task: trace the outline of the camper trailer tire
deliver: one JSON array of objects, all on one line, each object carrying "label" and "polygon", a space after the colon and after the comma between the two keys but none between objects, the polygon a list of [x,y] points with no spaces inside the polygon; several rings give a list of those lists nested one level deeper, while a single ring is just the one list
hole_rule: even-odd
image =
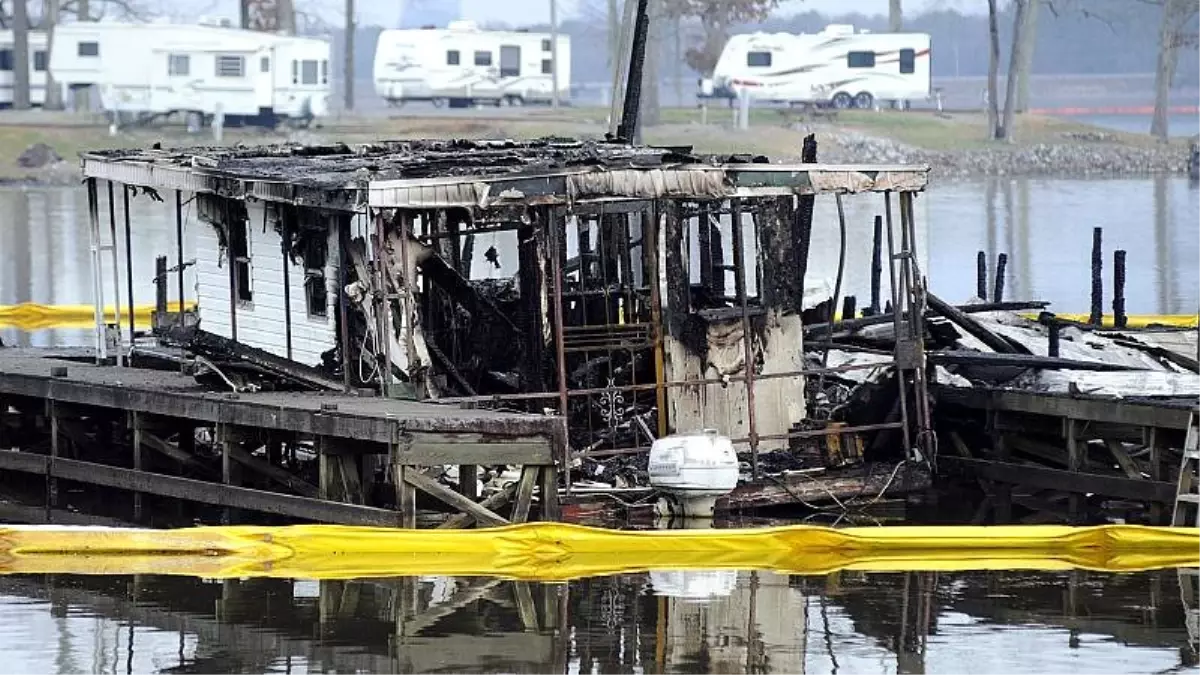
[{"label": "camper trailer tire", "polygon": [[854,103],[854,98],[849,94],[845,92],[837,92],[831,99],[833,107],[840,109],[849,109]]},{"label": "camper trailer tire", "polygon": [[858,93],[854,98],[854,106],[859,109],[869,109],[873,107],[874,103],[874,96],[869,92],[864,91]]},{"label": "camper trailer tire", "polygon": [[432,105],[436,108],[441,108],[445,106],[447,102],[445,98],[436,97],[431,100]]},{"label": "camper trailer tire", "polygon": [[522,97],[518,95],[506,95],[503,100],[504,104],[511,107],[518,107],[524,105],[524,101]]}]

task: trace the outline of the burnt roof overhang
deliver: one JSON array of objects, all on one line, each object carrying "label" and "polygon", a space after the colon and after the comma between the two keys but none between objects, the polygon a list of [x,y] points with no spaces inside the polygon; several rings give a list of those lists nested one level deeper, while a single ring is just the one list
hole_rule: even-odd
[{"label": "burnt roof overhang", "polygon": [[928,168],[916,166],[822,165],[775,165],[758,155],[699,155],[686,148],[631,146],[595,141],[549,138],[529,141],[495,140],[424,140],[390,141],[350,146],[345,144],[128,149],[89,152],[82,155],[84,176],[146,187],[216,194],[233,198],[284,202],[316,208],[359,211],[368,206],[379,208],[479,208],[632,199],[677,198],[705,199],[818,193],[822,192],[917,191],[925,188]]}]

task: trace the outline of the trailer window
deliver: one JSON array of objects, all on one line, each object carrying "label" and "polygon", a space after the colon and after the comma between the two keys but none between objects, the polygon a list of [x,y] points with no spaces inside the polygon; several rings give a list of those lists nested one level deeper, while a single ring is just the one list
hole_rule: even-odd
[{"label": "trailer window", "polygon": [[13,71],[13,50],[9,49],[0,49],[0,71],[9,72]]},{"label": "trailer window", "polygon": [[446,64],[455,66],[460,65],[460,52],[457,50],[448,50],[446,58]]},{"label": "trailer window", "polygon": [[303,60],[301,63],[301,84],[306,85],[314,85],[318,83],[318,60]]},{"label": "trailer window", "polygon": [[271,69],[270,58],[269,56],[263,56],[260,60],[260,73],[269,73]]},{"label": "trailer window", "polygon": [[79,42],[77,46],[77,55],[81,57],[99,57],[99,46],[98,42]]},{"label": "trailer window", "polygon": [[33,60],[34,64],[34,72],[45,72],[48,67],[48,59],[47,52],[43,50],[44,51],[35,51]]},{"label": "trailer window", "polygon": [[875,53],[872,51],[856,51],[848,53],[847,64],[847,68],[873,68],[875,65]]},{"label": "trailer window", "polygon": [[542,51],[547,52],[553,51],[552,50],[551,40],[547,39],[542,39]]},{"label": "trailer window", "polygon": [[900,73],[905,74],[911,74],[915,72],[915,50],[911,49],[901,49],[899,55],[899,65]]},{"label": "trailer window", "polygon": [[747,52],[747,67],[768,67],[772,65],[772,53],[764,51]]},{"label": "trailer window", "polygon": [[328,84],[328,60],[321,60],[321,84]]},{"label": "trailer window", "polygon": [[476,51],[474,54],[474,64],[477,66],[492,66],[492,53],[489,51]]},{"label": "trailer window", "polygon": [[252,302],[251,274],[249,242],[249,220],[238,220],[230,224],[228,245],[230,262],[235,266],[236,296],[240,302]]},{"label": "trailer window", "polygon": [[168,54],[168,76],[188,76],[190,73],[190,56],[182,54]]},{"label": "trailer window", "polygon": [[553,70],[552,63],[552,59],[542,59],[541,70],[542,74],[552,74]]},{"label": "trailer window", "polygon": [[307,313],[309,317],[320,318],[326,317],[328,304],[326,284],[325,267],[327,256],[327,242],[319,237],[314,236],[309,238],[305,245],[304,254],[305,280],[305,290]]},{"label": "trailer window", "polygon": [[217,77],[234,78],[239,78],[245,76],[245,61],[244,57],[235,55],[217,55],[215,63],[215,74]]}]

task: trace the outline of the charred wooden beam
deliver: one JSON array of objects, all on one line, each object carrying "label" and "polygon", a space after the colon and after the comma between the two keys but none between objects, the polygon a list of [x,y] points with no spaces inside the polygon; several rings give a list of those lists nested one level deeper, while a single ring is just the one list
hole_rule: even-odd
[{"label": "charred wooden beam", "polygon": [[954,323],[998,353],[1013,354],[1020,352],[1017,348],[1002,337],[990,331],[965,313],[941,299],[932,293],[926,293],[926,300],[931,309]]},{"label": "charred wooden beam", "polygon": [[962,475],[985,478],[999,482],[1078,494],[1094,493],[1106,496],[1163,503],[1174,502],[1176,486],[1172,483],[1123,477],[1097,475],[1082,472],[1055,469],[1034,465],[947,456],[943,456],[938,459],[939,469],[950,475]]},{"label": "charred wooden beam", "polygon": [[1074,370],[1105,372],[1128,371],[1140,370],[1139,368],[1122,364],[1096,361],[1083,361],[1072,359],[1024,354],[999,354],[969,351],[936,351],[928,353],[928,358],[934,363],[942,365],[995,366],[1011,366],[1028,368]]},{"label": "charred wooden beam", "polygon": [[244,362],[267,372],[285,381],[314,390],[339,391],[343,390],[343,383],[326,376],[316,369],[275,355],[260,349],[203,330],[195,326],[172,326],[159,333],[164,339],[194,353],[218,360]]}]

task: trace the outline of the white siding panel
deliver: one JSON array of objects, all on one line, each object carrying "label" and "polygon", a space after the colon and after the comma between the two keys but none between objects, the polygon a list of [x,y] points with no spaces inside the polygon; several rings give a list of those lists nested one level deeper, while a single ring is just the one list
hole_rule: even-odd
[{"label": "white siding panel", "polygon": [[[287,357],[286,320],[283,270],[284,262],[280,235],[275,231],[273,219],[263,228],[263,207],[261,203],[248,205],[252,303],[239,303],[237,310],[237,337],[240,342],[280,356]],[[308,317],[304,286],[305,276],[303,266],[288,261],[288,289],[290,293],[292,332],[292,359],[308,365],[319,365],[322,353],[336,346],[336,262],[339,258],[335,233],[332,229],[329,236],[329,258],[326,266],[327,284],[327,317]],[[197,274],[202,328],[219,335],[232,337],[229,309],[229,271],[221,261],[216,233],[212,227],[204,225],[197,236]]]}]

